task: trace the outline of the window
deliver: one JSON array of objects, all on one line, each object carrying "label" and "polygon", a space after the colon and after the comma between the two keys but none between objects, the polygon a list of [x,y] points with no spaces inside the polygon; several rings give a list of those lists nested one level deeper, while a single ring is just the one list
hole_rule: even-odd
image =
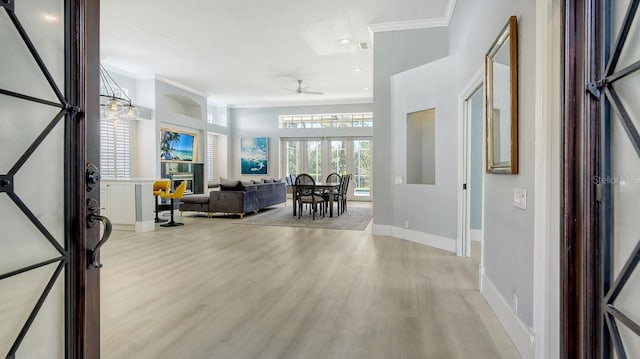
[{"label": "window", "polygon": [[100,161],[101,173],[103,178],[120,179],[127,179],[131,177],[131,162],[130,158],[131,140],[131,121],[112,120],[103,117],[101,120],[101,154]]},{"label": "window", "polygon": [[207,181],[214,181],[214,171],[215,153],[216,139],[216,135],[211,133],[207,133],[207,144],[206,155],[207,177]]},{"label": "window", "polygon": [[331,173],[337,173],[343,176],[346,172],[347,156],[347,151],[348,141],[342,140],[332,140],[330,145],[331,155],[331,160],[330,169]]},{"label": "window", "polygon": [[306,145],[307,161],[306,166],[307,170],[307,174],[314,178],[315,181],[318,182],[323,180],[322,165],[322,141],[318,140],[314,140],[310,141],[306,141]]},{"label": "window", "polygon": [[339,128],[362,127],[373,127],[373,113],[356,113],[352,114],[333,114],[311,115],[284,115],[280,116],[280,128],[328,128],[335,127]]},{"label": "window", "polygon": [[371,140],[355,140],[353,143],[353,170],[354,168],[353,177],[354,186],[353,191],[354,196],[370,196],[371,188],[371,177],[372,173],[371,169],[372,163],[372,155]]}]

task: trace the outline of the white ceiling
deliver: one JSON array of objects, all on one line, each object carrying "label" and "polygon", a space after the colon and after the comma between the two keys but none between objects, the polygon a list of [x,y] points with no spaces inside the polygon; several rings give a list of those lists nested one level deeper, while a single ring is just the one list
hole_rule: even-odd
[{"label": "white ceiling", "polygon": [[[456,0],[189,0],[181,1],[155,0],[101,0],[101,56],[104,63],[141,77],[157,76],[185,86],[205,95],[211,103],[238,106],[271,106],[372,102],[373,50],[359,50],[358,42],[371,42],[368,25],[402,22],[410,24],[420,20],[444,21],[449,15]],[[284,91],[280,87],[296,88],[296,79],[302,79],[310,91],[323,91],[324,95],[281,95]],[[339,39],[350,39],[350,44],[341,44]]]}]

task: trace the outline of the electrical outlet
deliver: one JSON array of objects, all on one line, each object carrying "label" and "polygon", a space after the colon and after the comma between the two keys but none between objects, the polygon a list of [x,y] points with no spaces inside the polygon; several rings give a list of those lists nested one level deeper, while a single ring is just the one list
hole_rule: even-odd
[{"label": "electrical outlet", "polygon": [[408,220],[405,220],[404,224],[406,229],[409,229],[410,228],[410,224]]},{"label": "electrical outlet", "polygon": [[513,307],[514,313],[517,317],[518,313],[518,297],[516,293],[514,291],[513,296]]},{"label": "electrical outlet", "polygon": [[533,327],[529,327],[529,335],[530,347],[535,350],[536,342],[536,333]]}]

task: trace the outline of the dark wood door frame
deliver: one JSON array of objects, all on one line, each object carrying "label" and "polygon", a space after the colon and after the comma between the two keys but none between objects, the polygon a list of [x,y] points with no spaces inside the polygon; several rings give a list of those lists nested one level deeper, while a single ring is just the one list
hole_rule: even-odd
[{"label": "dark wood door frame", "polygon": [[71,95],[80,110],[76,125],[72,130],[72,147],[76,154],[71,178],[67,182],[69,192],[73,198],[71,202],[80,207],[72,209],[72,227],[74,231],[71,243],[78,254],[72,264],[74,301],[73,306],[75,332],[73,358],[100,358],[100,269],[89,267],[88,250],[95,247],[100,238],[100,227],[87,228],[88,204],[92,200],[99,204],[99,187],[87,192],[86,167],[88,163],[99,164],[99,136],[100,132],[99,97],[100,89],[98,69],[100,61],[100,0],[72,0],[71,28],[74,32],[72,50],[71,78],[73,91]]},{"label": "dark wood door frame", "polygon": [[594,80],[601,71],[600,55],[601,47],[597,40],[602,27],[598,27],[600,10],[598,0],[564,0],[564,81],[562,139],[562,179],[561,276],[561,358],[599,358],[599,343],[601,323],[599,314],[600,278],[598,259],[598,207],[596,188],[593,180],[598,174],[600,139],[599,134],[600,112],[600,102],[588,94],[585,84]]}]

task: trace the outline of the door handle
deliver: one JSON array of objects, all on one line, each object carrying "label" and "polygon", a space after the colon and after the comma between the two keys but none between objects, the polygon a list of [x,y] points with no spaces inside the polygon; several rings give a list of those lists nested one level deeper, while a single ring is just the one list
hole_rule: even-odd
[{"label": "door handle", "polygon": [[90,199],[88,202],[87,228],[92,228],[99,222],[103,223],[104,227],[104,231],[102,237],[93,249],[87,249],[88,267],[101,268],[103,265],[99,263],[97,258],[101,248],[110,238],[112,231],[112,223],[107,217],[98,214],[99,208],[94,204],[98,203],[94,200]]},{"label": "door handle", "polygon": [[94,214],[90,214],[87,220],[94,223],[98,221],[102,222],[104,226],[104,232],[102,237],[93,249],[88,249],[87,252],[89,266],[93,266],[95,268],[100,268],[104,266],[100,263],[99,263],[97,258],[101,247],[107,242],[111,235],[112,230],[112,226],[111,222],[107,217],[100,215]]}]

